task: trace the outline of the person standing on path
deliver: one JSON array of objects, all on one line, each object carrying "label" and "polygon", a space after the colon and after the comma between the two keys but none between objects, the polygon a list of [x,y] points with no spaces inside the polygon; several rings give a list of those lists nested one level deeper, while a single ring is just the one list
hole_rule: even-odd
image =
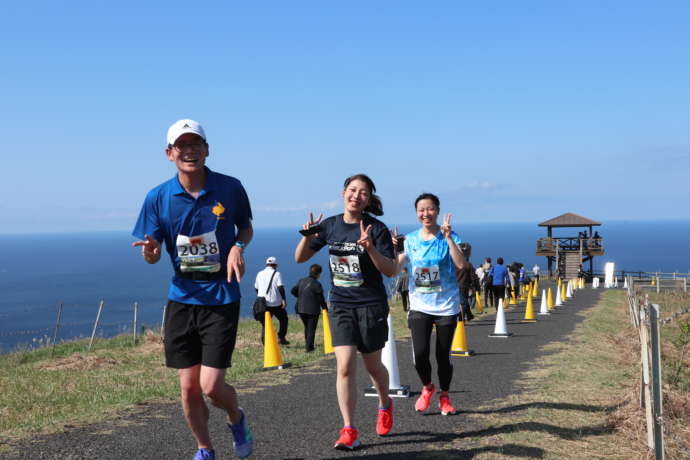
[{"label": "person standing on path", "polygon": [[539,265],[535,264],[532,269],[533,275],[536,281],[539,281],[540,272],[540,268]]},{"label": "person standing on path", "polygon": [[478,284],[478,280],[476,277],[474,266],[470,263],[471,249],[471,245],[466,242],[462,242],[459,246],[459,250],[465,259],[466,263],[463,268],[456,271],[457,279],[460,289],[460,298],[462,315],[464,322],[471,322],[474,318],[471,308],[474,304],[474,293]]},{"label": "person standing on path", "polygon": [[503,264],[503,257],[498,257],[496,263],[489,271],[488,276],[492,283],[492,290],[494,302],[494,307],[498,309],[499,300],[505,298],[506,286],[510,286],[510,280],[508,271]]},{"label": "person standing on path", "polygon": [[344,425],[335,444],[335,449],[352,450],[360,445],[358,430],[353,426],[357,396],[356,379],[356,355],[360,352],[366,369],[378,394],[379,402],[376,429],[378,435],[383,436],[389,433],[393,424],[393,412],[392,401],[389,395],[389,374],[381,359],[381,352],[388,338],[387,320],[389,309],[386,290],[381,274],[391,277],[395,275],[396,265],[390,232],[384,224],[370,215],[383,216],[382,205],[373,182],[366,174],[356,174],[346,179],[342,193],[344,212],[321,221],[322,215],[315,220],[310,213],[309,221],[302,227],[305,231],[315,224],[320,226],[318,233],[302,237],[295,250],[295,262],[302,263],[307,261],[321,248],[328,246],[332,287],[330,291],[330,321],[337,366],[336,388],[339,406]]},{"label": "person standing on path", "polygon": [[253,440],[244,411],[239,407],[235,388],[225,383],[226,368],[230,367],[236,339],[240,305],[239,283],[245,271],[243,252],[253,237],[251,206],[240,180],[212,171],[204,165],[209,152],[205,131],[198,122],[184,118],[174,123],[168,130],[166,156],[177,168],[176,176],[151,190],[147,195],[132,234],[140,240],[131,245],[141,248],[143,260],[153,265],[161,259],[163,242],[175,271],[168,292],[168,301],[165,311],[164,345],[166,365],[178,370],[183,411],[198,447],[194,460],[214,460],[215,454],[208,430],[209,410],[204,400],[205,394],[211,404],[226,411],[228,426],[232,434],[235,454],[240,457],[249,457],[253,448]]},{"label": "person standing on path", "polygon": [[[450,358],[450,353],[460,307],[460,294],[456,272],[465,268],[467,262],[458,247],[461,241],[458,235],[452,231],[450,214],[446,215],[440,227],[437,222],[440,210],[440,199],[431,193],[423,193],[415,201],[415,208],[418,219],[422,225],[420,229],[405,235],[404,252],[397,254],[397,269],[409,263],[411,276],[409,284],[410,294],[410,311],[408,315],[408,325],[411,331],[414,365],[423,386],[421,393],[415,404],[415,410],[419,412],[427,411],[436,390],[432,380],[432,372],[430,360],[430,342],[432,330],[436,326],[436,357],[440,390],[439,409],[443,415],[455,414],[455,410],[451,403],[448,393],[453,373],[453,368]],[[397,235],[392,235],[393,246],[397,245]]]},{"label": "person standing on path", "polygon": [[[281,274],[277,269],[278,266],[276,257],[269,257],[266,261],[266,267],[257,273],[254,286],[258,296],[261,295],[265,298],[266,306],[266,311],[279,320],[279,328],[278,335],[279,343],[286,346],[290,343],[286,338],[288,328],[287,303],[287,299],[283,283]],[[262,324],[262,331],[261,340],[263,344],[265,334],[265,315],[261,314],[257,320]]]},{"label": "person standing on path", "polygon": [[318,264],[310,265],[309,276],[300,280],[291,290],[292,295],[297,297],[296,307],[295,308],[301,319],[304,325],[305,345],[306,352],[311,352],[315,349],[314,345],[315,335],[319,317],[323,309],[327,309],[327,305],[324,298],[322,284],[318,281],[322,271],[322,267]]},{"label": "person standing on path", "polygon": [[402,302],[403,310],[408,312],[409,308],[409,275],[407,267],[403,267],[403,268],[397,279],[396,284],[396,291],[400,294]]},{"label": "person standing on path", "polygon": [[491,270],[492,266],[492,259],[489,257],[487,257],[481,267],[485,275],[482,278],[482,282],[481,287],[484,300],[486,306],[493,305],[491,306],[497,307],[497,300],[494,298],[493,293],[492,279],[488,275]]}]

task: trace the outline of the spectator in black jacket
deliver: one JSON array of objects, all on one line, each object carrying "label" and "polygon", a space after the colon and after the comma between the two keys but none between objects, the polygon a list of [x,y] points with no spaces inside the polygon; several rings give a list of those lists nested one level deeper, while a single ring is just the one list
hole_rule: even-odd
[{"label": "spectator in black jacket", "polygon": [[307,352],[314,351],[314,339],[319,317],[321,313],[321,309],[327,309],[327,305],[324,298],[322,285],[318,280],[322,271],[322,267],[318,264],[312,264],[310,268],[309,276],[300,280],[291,290],[292,295],[297,297],[296,310],[304,324],[305,346]]}]

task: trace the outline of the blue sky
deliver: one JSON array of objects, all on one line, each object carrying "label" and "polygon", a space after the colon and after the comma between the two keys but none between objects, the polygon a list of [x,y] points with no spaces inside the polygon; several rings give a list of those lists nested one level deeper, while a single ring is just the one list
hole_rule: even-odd
[{"label": "blue sky", "polygon": [[599,220],[688,219],[690,164],[690,2],[587,1],[389,2],[199,2],[45,2],[8,0],[0,8],[4,28],[0,29],[0,92],[4,147],[0,188],[0,233],[131,230],[146,191],[174,175],[174,166],[164,158],[166,128],[177,119],[191,117],[205,125],[211,147],[210,168],[240,178],[250,194],[257,227],[297,226],[310,210],[333,214],[341,210],[339,194],[344,177],[362,171],[374,178],[384,203],[386,224],[414,224],[413,200],[422,190],[439,194],[443,211],[454,213],[456,222],[539,222],[568,211]]}]

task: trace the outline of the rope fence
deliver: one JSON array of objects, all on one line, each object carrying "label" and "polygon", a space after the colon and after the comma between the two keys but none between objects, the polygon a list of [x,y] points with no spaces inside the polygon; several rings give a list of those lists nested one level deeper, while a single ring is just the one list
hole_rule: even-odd
[{"label": "rope fence", "polygon": [[[0,317],[0,321],[6,324],[13,319],[25,322],[37,322],[36,316],[40,317],[39,321],[44,324],[48,323],[47,315],[54,316],[53,326],[20,328],[5,330],[0,330],[0,347],[5,343],[5,352],[14,350],[25,351],[51,346],[51,355],[54,354],[56,343],[84,338],[89,338],[89,344],[85,351],[90,351],[96,339],[109,337],[132,332],[132,345],[137,343],[137,336],[144,327],[144,323],[157,325],[165,306],[143,309],[139,302],[124,306],[120,303],[111,309],[103,299],[97,307],[80,305],[74,305],[66,306],[63,302],[59,303],[55,313],[48,312],[43,309],[26,307],[10,312],[4,312]],[[143,310],[148,320],[142,322],[140,316]],[[85,319],[75,319],[76,315]]]}]

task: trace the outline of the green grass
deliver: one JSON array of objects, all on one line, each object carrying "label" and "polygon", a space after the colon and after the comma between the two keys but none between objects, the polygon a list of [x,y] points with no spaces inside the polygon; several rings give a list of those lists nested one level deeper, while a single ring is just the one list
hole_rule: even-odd
[{"label": "green grass", "polygon": [[[28,436],[33,433],[58,431],[66,424],[86,423],[108,417],[116,412],[146,401],[158,400],[177,401],[179,392],[176,372],[165,367],[158,335],[150,333],[145,337],[140,337],[134,347],[131,334],[108,339],[96,339],[91,352],[87,353],[88,340],[68,342],[56,345],[55,356],[51,358],[50,348],[0,355],[0,438],[15,438]],[[260,324],[252,320],[242,320],[238,328],[237,343],[233,357],[233,365],[228,372],[226,380],[231,383],[240,382],[257,374],[263,366],[263,348],[260,341]],[[317,330],[316,351],[311,353],[304,352],[303,326],[298,316],[291,315],[287,337],[292,345],[281,348],[283,359],[294,367],[305,366],[324,359],[322,326]],[[397,339],[409,335],[401,306],[394,303],[391,307]],[[280,381],[281,373],[272,373],[269,380]]]}]

